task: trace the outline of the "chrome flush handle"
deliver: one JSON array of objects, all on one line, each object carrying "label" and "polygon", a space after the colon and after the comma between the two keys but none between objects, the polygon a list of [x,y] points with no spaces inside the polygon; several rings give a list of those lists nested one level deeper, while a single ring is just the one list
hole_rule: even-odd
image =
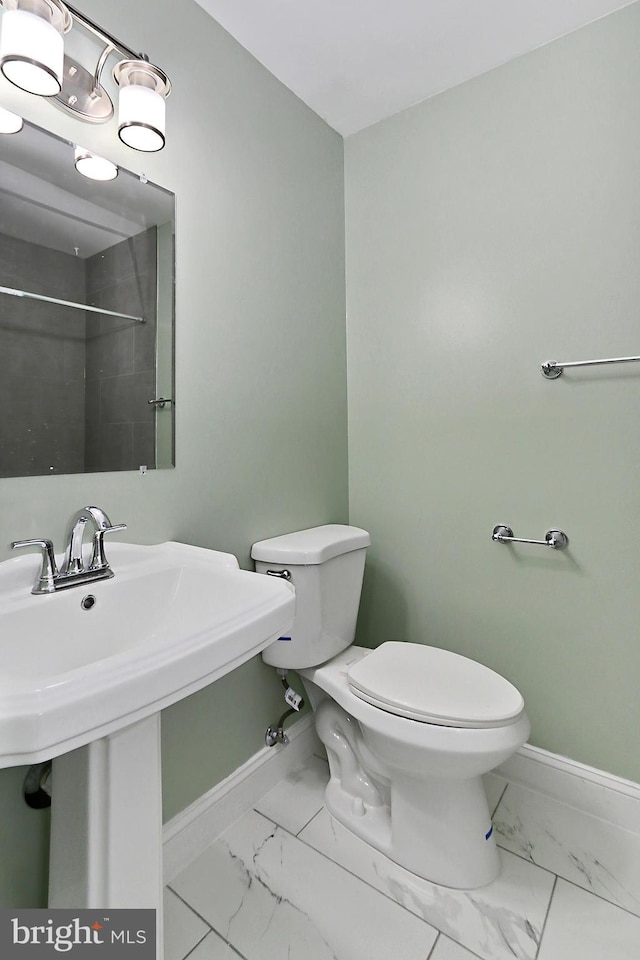
[{"label": "chrome flush handle", "polygon": [[276,570],[267,570],[266,573],[267,575],[284,579],[288,581],[292,581],[292,576],[290,571],[286,569],[280,571]]}]

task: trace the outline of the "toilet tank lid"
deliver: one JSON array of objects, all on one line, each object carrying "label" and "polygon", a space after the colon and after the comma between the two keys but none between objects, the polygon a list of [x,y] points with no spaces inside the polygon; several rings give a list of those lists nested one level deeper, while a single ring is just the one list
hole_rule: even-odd
[{"label": "toilet tank lid", "polygon": [[370,546],[371,541],[369,532],[353,526],[338,524],[328,524],[283,535],[258,542],[253,545],[251,555],[254,560],[293,565],[306,565],[319,564],[339,555]]}]

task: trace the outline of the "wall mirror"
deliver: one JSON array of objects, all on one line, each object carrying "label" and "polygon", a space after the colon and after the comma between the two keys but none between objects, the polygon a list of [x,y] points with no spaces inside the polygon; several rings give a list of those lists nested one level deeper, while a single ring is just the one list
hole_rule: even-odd
[{"label": "wall mirror", "polygon": [[147,469],[172,466],[174,446],[173,332],[174,320],[174,194],[121,168],[116,179],[99,183],[80,174],[74,164],[75,146],[27,122],[19,133],[0,136],[0,449],[0,477]]}]

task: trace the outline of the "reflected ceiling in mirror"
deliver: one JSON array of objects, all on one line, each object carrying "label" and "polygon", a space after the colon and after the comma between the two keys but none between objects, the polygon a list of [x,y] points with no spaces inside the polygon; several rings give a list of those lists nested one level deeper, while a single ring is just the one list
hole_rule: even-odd
[{"label": "reflected ceiling in mirror", "polygon": [[75,168],[75,146],[27,122],[18,134],[0,135],[0,405],[0,477],[147,469],[172,466],[174,445],[173,339],[175,195],[121,168],[116,179],[101,183],[81,175]]}]

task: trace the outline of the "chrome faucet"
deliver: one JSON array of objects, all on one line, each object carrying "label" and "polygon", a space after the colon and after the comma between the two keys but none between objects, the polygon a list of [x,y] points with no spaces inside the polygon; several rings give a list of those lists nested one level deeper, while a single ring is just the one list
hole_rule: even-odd
[{"label": "chrome faucet", "polygon": [[[107,560],[104,545],[104,535],[126,529],[126,524],[113,525],[106,514],[100,507],[86,506],[76,512],[70,520],[67,546],[61,568],[57,569],[52,541],[44,539],[35,539],[11,542],[12,549],[37,545],[42,551],[42,566],[39,577],[32,590],[33,594],[51,593],[63,589],[103,579],[112,578],[114,574]],[[89,522],[94,528],[92,552],[89,564],[85,565],[83,550],[85,528]]]},{"label": "chrome faucet", "polygon": [[[86,506],[76,512],[70,520],[68,531],[68,544],[65,553],[65,557],[57,577],[63,578],[76,576],[85,573],[96,573],[108,571],[107,576],[113,576],[106,558],[104,548],[104,534],[120,531],[126,529],[126,524],[112,525],[107,515],[101,508],[93,506]],[[90,521],[94,528],[92,556],[88,567],[85,568],[83,553],[84,534],[85,528]]]}]

